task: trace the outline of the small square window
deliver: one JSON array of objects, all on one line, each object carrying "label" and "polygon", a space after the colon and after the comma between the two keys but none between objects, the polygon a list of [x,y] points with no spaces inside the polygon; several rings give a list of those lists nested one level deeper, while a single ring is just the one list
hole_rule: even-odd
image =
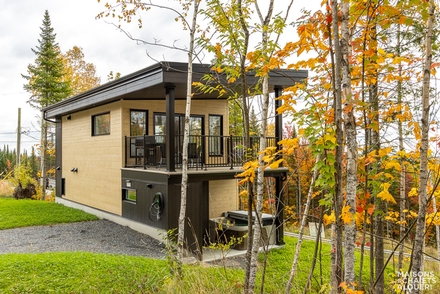
[{"label": "small square window", "polygon": [[132,202],[136,202],[137,200],[137,194],[136,189],[123,189],[123,200],[131,201]]},{"label": "small square window", "polygon": [[92,136],[107,135],[111,134],[110,133],[110,113],[103,113],[105,114],[101,114],[92,116]]}]

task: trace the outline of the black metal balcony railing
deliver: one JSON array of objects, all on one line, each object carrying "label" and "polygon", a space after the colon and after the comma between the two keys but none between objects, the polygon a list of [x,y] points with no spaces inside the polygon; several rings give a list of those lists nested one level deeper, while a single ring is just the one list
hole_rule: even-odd
[{"label": "black metal balcony railing", "polygon": [[[243,165],[245,161],[257,157],[259,148],[259,137],[251,137],[250,143],[250,147],[247,151],[244,147],[244,141],[243,137],[231,136],[212,136],[192,135],[189,137],[188,150],[188,163],[189,167],[201,168],[214,167],[229,167],[231,168]],[[166,163],[166,148],[164,135],[157,135],[153,136],[139,136],[125,137],[125,167],[146,167],[150,166],[163,167]],[[181,168],[182,162],[183,136],[175,136],[175,144],[174,157],[176,168]],[[267,137],[267,146],[276,146],[276,137]]]}]

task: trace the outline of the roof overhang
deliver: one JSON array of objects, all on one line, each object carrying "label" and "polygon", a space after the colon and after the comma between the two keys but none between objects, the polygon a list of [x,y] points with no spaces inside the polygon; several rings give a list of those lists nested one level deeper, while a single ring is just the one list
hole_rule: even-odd
[{"label": "roof overhang", "polygon": [[[153,65],[90,90],[47,107],[44,110],[44,118],[50,119],[120,100],[165,100],[166,87],[173,87],[175,92],[175,99],[186,99],[187,69],[187,63],[171,62],[162,62]],[[307,78],[308,74],[306,70],[275,70],[270,73],[269,85],[271,90],[277,87],[283,88],[294,85],[297,82]],[[193,81],[202,81],[203,76],[211,72],[211,66],[207,64],[193,64]],[[197,89],[193,89],[193,99],[226,99],[230,96],[226,93],[219,97],[219,92],[215,91],[209,93],[201,93]],[[259,78],[250,72],[247,77],[247,81],[249,85],[256,85]],[[240,85],[236,81],[235,85]]]}]

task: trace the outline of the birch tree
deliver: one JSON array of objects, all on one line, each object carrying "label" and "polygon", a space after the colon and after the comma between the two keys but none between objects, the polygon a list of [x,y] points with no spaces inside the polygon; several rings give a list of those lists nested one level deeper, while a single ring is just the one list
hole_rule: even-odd
[{"label": "birch tree", "polygon": [[[267,158],[268,154],[266,140],[268,126],[267,122],[268,120],[270,92],[269,85],[269,72],[283,63],[282,59],[273,57],[278,48],[278,41],[284,29],[293,1],[288,3],[283,16],[278,15],[273,18],[275,0],[270,0],[268,4],[266,14],[263,15],[259,1],[254,1],[255,7],[259,21],[257,28],[261,34],[261,47],[251,53],[249,58],[252,65],[256,70],[257,75],[261,76],[262,98],[261,112],[262,112],[260,132],[258,163],[257,172],[257,197],[255,207],[256,222],[254,226],[254,231],[250,264],[249,284],[247,288],[249,293],[253,293],[255,288],[259,249],[261,242],[262,218],[262,210],[264,191],[264,170],[267,165]],[[262,283],[260,292],[263,292],[264,283]]]},{"label": "birch tree", "polygon": [[[264,189],[264,175],[265,161],[266,139],[267,122],[268,118],[269,96],[269,89],[268,72],[264,72],[262,79],[262,119],[259,144],[259,149],[257,175],[257,196],[255,208],[256,214],[256,219],[255,223],[250,264],[250,269],[249,284],[248,288],[250,293],[253,293],[255,286],[258,260],[258,256],[260,244],[262,225],[262,209]],[[267,28],[273,13],[274,0],[270,0],[267,14],[264,18],[256,1],[255,4],[261,25],[261,33],[262,37],[261,44],[261,50],[263,54],[263,59],[266,59],[264,63],[268,63],[267,58],[271,56],[264,56],[267,52],[268,48],[269,34]]]},{"label": "birch tree", "polygon": [[342,66],[340,41],[339,34],[339,12],[338,1],[333,0],[331,4],[334,54],[333,79],[333,92],[334,98],[333,102],[334,116],[334,122],[336,130],[336,141],[335,172],[336,170],[335,179],[336,184],[333,203],[333,207],[335,216],[335,223],[333,228],[331,246],[332,246],[331,265],[331,285],[332,293],[338,293],[339,286],[342,281],[342,250],[343,226],[341,218],[343,200],[342,191],[342,163],[343,141],[342,118],[342,84],[340,75]]},{"label": "birch tree", "polygon": [[185,241],[184,243],[185,231],[186,210],[187,196],[188,166],[188,146],[190,131],[191,100],[192,96],[192,83],[193,65],[196,35],[197,25],[197,18],[199,10],[199,6],[200,0],[192,0],[193,11],[192,16],[192,20],[189,27],[190,27],[189,32],[190,36],[188,54],[188,67],[187,86],[186,101],[185,120],[183,146],[183,154],[181,192],[181,202],[178,223],[178,237],[177,241],[178,245],[178,256],[179,260],[182,260],[184,255]]},{"label": "birch tree", "polygon": [[[294,257],[290,271],[289,275],[289,279],[286,285],[286,289],[285,293],[287,294],[291,293],[291,289],[293,281],[296,275],[297,269],[303,238],[304,229],[306,225],[307,216],[309,212],[309,208],[314,190],[315,182],[318,175],[318,169],[314,169],[309,188],[307,195],[306,203],[304,209],[304,214],[302,218],[301,217],[301,222],[298,237],[298,243],[297,241]],[[321,160],[320,156],[316,157],[316,162]]]},{"label": "birch tree", "polygon": [[430,80],[432,61],[432,49],[433,27],[435,4],[433,0],[429,1],[428,16],[426,27],[425,50],[423,74],[422,101],[421,134],[422,136],[420,150],[420,181],[418,193],[419,199],[419,206],[415,236],[413,248],[412,265],[412,283],[414,286],[414,293],[420,293],[421,289],[421,280],[418,276],[422,269],[423,265],[423,251],[425,236],[425,219],[428,199],[427,194],[427,189],[429,177],[428,166],[429,133],[430,123],[429,113],[430,109]]},{"label": "birch tree", "polygon": [[[201,39],[204,48],[209,52],[214,54],[214,59],[211,61],[213,73],[209,77],[214,83],[220,85],[220,90],[230,95],[230,105],[238,106],[241,111],[242,130],[245,160],[249,160],[248,150],[250,149],[250,97],[254,92],[249,88],[247,79],[248,67],[248,63],[247,56],[249,52],[250,33],[249,26],[249,22],[251,15],[250,10],[251,0],[240,0],[228,2],[224,2],[219,0],[209,0],[202,12],[215,31],[212,37],[206,37]],[[248,244],[246,254],[246,270],[244,288],[244,292],[248,291],[253,231],[252,222],[253,194],[253,183],[247,181],[246,186],[248,214]],[[214,89],[218,90],[217,86],[211,86],[200,85],[203,90],[209,91]],[[230,87],[229,83],[235,82],[239,81],[240,87]],[[219,81],[221,76],[225,77],[228,84],[223,84]]]},{"label": "birch tree", "polygon": [[[348,211],[348,215],[354,216],[356,212],[357,173],[357,149],[356,126],[356,119],[354,115],[355,106],[351,89],[352,82],[351,81],[350,65],[351,47],[351,33],[349,29],[349,12],[350,6],[349,1],[343,1],[341,7],[341,13],[342,17],[341,24],[341,33],[342,37],[341,42],[342,66],[342,96],[345,106],[344,112],[345,114],[344,122],[346,137],[347,150],[346,185],[346,198],[345,211]],[[345,217],[345,250],[344,255],[345,259],[344,270],[344,280],[348,287],[354,288],[355,280],[355,258],[354,254],[356,239],[356,225],[354,217]]]},{"label": "birch tree", "polygon": [[[193,62],[197,55],[195,51],[197,38],[196,34],[198,29],[197,18],[199,11],[200,0],[177,0],[183,10],[180,11],[175,7],[158,4],[152,1],[146,2],[139,0],[130,1],[116,0],[116,4],[105,3],[107,10],[99,14],[97,18],[108,17],[116,17],[120,20],[130,23],[134,17],[138,17],[137,22],[140,29],[144,26],[140,14],[153,8],[160,9],[173,12],[176,16],[176,20],[181,21],[185,30],[189,29],[189,39],[188,48],[179,48],[174,45],[170,45],[162,44],[156,41],[150,41],[135,39],[130,33],[123,31],[130,39],[143,43],[147,45],[158,46],[186,52],[188,59],[188,68],[185,116],[185,121],[182,158],[181,204],[178,220],[178,226],[177,243],[178,247],[177,254],[178,260],[181,262],[184,256],[185,242],[185,230],[188,174],[188,149],[191,109]],[[187,20],[188,15],[192,16],[191,20]],[[119,10],[121,14],[114,13]],[[192,13],[189,12],[192,6]]]}]

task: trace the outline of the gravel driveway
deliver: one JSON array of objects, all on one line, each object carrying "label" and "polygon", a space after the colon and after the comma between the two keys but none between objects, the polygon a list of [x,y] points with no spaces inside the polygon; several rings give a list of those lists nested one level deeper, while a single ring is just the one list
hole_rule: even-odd
[{"label": "gravel driveway", "polygon": [[4,230],[0,230],[0,254],[8,253],[53,252],[80,251],[120,254],[142,256],[161,259],[165,257],[163,244],[151,237],[110,221],[104,219],[102,220],[64,224],[20,228]]}]

